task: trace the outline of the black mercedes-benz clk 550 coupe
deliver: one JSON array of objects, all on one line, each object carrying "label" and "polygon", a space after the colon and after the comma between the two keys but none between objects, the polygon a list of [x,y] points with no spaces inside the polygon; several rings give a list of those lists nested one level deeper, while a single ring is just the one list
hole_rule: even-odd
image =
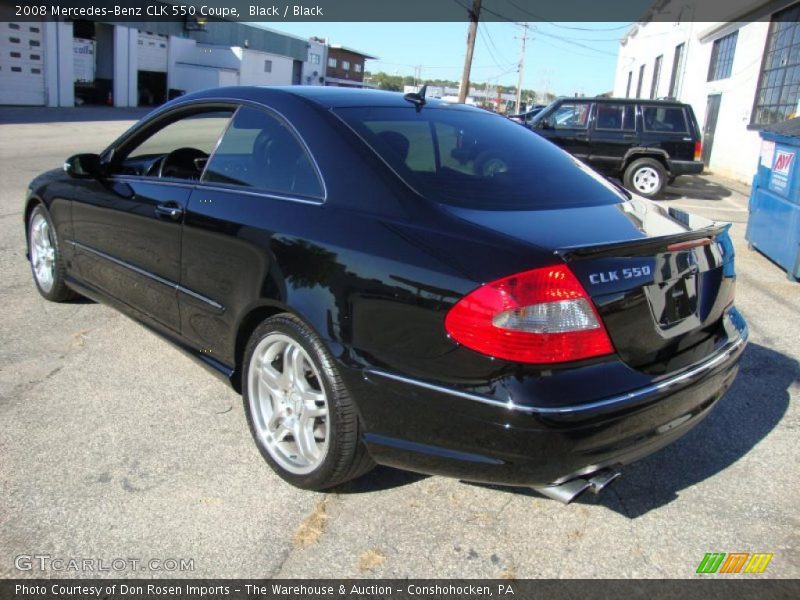
[{"label": "black mercedes-benz clk 550 coupe", "polygon": [[77,294],[109,303],[169,339],[241,391],[250,428],[265,461],[285,480],[303,488],[324,489],[361,475],[376,463],[474,481],[529,486],[566,502],[587,489],[598,491],[618,475],[620,466],[651,453],[680,437],[707,415],[733,381],[747,335],[746,325],[733,305],[735,274],[727,226],[631,197],[552,143],[500,116],[474,108],[390,92],[301,86],[282,88],[222,88],[186,95],[152,112],[99,155],[81,154],[31,182],[24,213],[32,274],[42,296],[62,302]]}]

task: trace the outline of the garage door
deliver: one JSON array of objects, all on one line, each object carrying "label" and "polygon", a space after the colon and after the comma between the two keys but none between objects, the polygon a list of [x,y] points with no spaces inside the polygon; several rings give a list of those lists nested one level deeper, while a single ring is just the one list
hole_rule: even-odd
[{"label": "garage door", "polygon": [[139,31],[138,48],[138,71],[167,72],[168,54],[168,38],[163,35],[143,31]]},{"label": "garage door", "polygon": [[0,104],[29,105],[42,105],[46,104],[43,52],[43,27],[41,23],[26,23],[0,22]]}]

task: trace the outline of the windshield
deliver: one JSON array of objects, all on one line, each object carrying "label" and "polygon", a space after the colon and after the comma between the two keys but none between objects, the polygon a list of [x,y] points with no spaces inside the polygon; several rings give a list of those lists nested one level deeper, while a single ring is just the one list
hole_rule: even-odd
[{"label": "windshield", "polygon": [[505,118],[487,112],[457,108],[424,107],[420,111],[410,108],[360,107],[339,108],[335,111],[418,193],[434,201],[473,208],[514,210],[556,208],[618,203],[627,199],[613,185],[571,156],[535,133]]}]

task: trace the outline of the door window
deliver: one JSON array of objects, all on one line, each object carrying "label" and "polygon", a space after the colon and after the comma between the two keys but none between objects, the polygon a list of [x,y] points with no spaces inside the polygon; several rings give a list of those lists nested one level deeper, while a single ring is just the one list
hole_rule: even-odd
[{"label": "door window", "polygon": [[241,106],[223,136],[206,169],[203,181],[245,186],[285,194],[309,196],[321,198],[324,194],[318,174],[308,154],[294,133],[282,121],[265,111]]},{"label": "door window", "polygon": [[556,129],[584,129],[587,127],[590,104],[586,103],[563,103],[549,119],[552,125]]},{"label": "door window", "polygon": [[614,104],[601,104],[597,105],[597,112],[595,124],[595,129],[600,130],[618,131],[635,129],[634,106],[630,105]]},{"label": "door window", "polygon": [[126,148],[113,159],[112,173],[184,180],[198,180],[209,157],[232,115],[232,110],[206,111],[179,118],[163,124],[143,139]]}]

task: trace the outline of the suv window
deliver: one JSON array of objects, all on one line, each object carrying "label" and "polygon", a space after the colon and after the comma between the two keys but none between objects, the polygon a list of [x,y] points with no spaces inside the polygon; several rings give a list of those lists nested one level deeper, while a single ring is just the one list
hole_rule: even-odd
[{"label": "suv window", "polygon": [[635,107],[632,105],[605,103],[599,103],[597,107],[595,123],[595,129],[617,131],[635,129]]},{"label": "suv window", "polygon": [[591,105],[587,103],[581,103],[565,102],[558,107],[547,119],[555,129],[563,129],[586,128],[588,123],[589,110]]},{"label": "suv window", "polygon": [[642,112],[645,131],[657,132],[688,133],[688,129],[684,109],[680,107],[668,107],[642,106]]},{"label": "suv window", "polygon": [[[334,110],[409,186],[431,201],[472,208],[496,210],[523,210],[602,205],[625,200],[614,187],[577,160],[538,135],[504,117],[475,109],[427,106],[418,112],[410,107],[344,107]],[[606,193],[597,185],[598,181],[606,186]],[[567,177],[571,185],[563,186]]]},{"label": "suv window", "polygon": [[323,196],[322,185],[309,156],[295,135],[281,120],[265,111],[241,106],[212,156],[203,177],[203,182],[215,182],[245,186],[273,192],[319,197]]}]

